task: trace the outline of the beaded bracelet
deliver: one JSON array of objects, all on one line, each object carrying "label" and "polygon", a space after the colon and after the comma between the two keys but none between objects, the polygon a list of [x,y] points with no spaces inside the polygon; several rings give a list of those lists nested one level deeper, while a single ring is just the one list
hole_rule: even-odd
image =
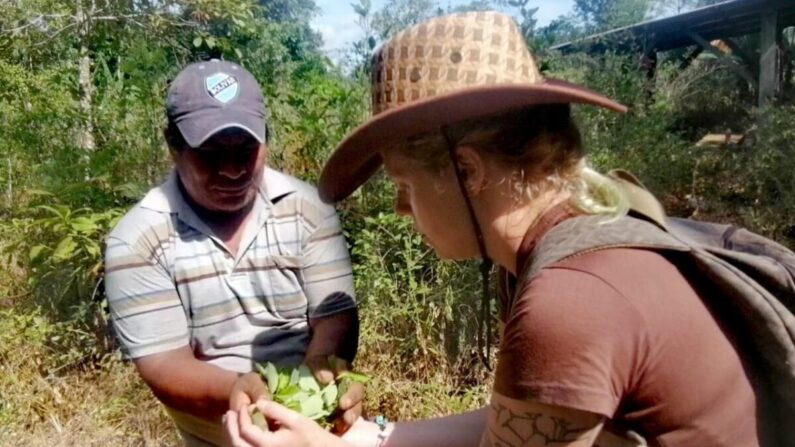
[{"label": "beaded bracelet", "polygon": [[375,447],[386,447],[386,441],[388,437],[385,432],[388,423],[388,419],[383,415],[379,415],[374,419],[374,423],[379,427],[380,431],[377,436]]}]

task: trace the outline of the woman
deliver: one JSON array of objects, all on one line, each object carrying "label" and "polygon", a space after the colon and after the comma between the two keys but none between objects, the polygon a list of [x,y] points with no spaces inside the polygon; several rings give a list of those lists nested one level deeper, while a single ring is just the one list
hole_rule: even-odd
[{"label": "woman", "polygon": [[499,263],[503,288],[501,341],[493,395],[489,406],[475,412],[433,420],[392,424],[356,423],[341,439],[326,433],[310,421],[272,402],[259,402],[260,408],[279,429],[267,434],[252,426],[245,410],[227,414],[227,428],[237,445],[278,446],[543,446],[639,445],[644,439],[653,445],[700,446],[758,446],[753,391],[737,354],[694,290],[672,263],[660,253],[632,248],[612,248],[585,253],[536,268],[564,228],[577,237],[596,237],[594,232],[577,233],[575,223],[596,219],[604,226],[628,221],[629,199],[619,184],[589,168],[568,104],[582,102],[623,113],[625,107],[584,88],[542,77],[513,20],[493,11],[442,16],[401,32],[381,48],[374,58],[373,92],[374,118],[349,134],[323,170],[319,188],[324,201],[339,201],[353,192],[382,165],[397,188],[396,212],[410,217],[440,258],[456,260],[478,258]]}]

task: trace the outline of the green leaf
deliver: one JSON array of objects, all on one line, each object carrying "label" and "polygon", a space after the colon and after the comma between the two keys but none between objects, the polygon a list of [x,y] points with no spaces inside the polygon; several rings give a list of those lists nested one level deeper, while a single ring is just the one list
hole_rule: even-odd
[{"label": "green leaf", "polygon": [[281,388],[275,396],[282,400],[287,401],[293,398],[297,394],[301,392],[301,389],[296,385],[289,385],[284,388]]},{"label": "green leaf", "polygon": [[29,258],[31,262],[36,262],[41,255],[44,250],[48,248],[47,247],[43,245],[39,245],[32,247],[29,254]]},{"label": "green leaf", "polygon": [[302,390],[307,391],[313,391],[317,392],[320,391],[320,387],[311,370],[305,365],[301,365],[298,370],[299,372],[299,378],[298,385]]},{"label": "green leaf", "polygon": [[53,253],[53,259],[60,261],[67,260],[73,256],[77,247],[77,243],[70,237],[66,237],[58,244]]},{"label": "green leaf", "polygon": [[340,380],[344,379],[348,379],[354,382],[362,383],[363,384],[367,383],[370,379],[369,377],[363,374],[350,371],[344,371],[338,375],[337,379]]},{"label": "green leaf", "polygon": [[324,411],[323,407],[325,403],[319,394],[315,394],[301,401],[301,405],[300,406],[301,410],[301,414],[311,419],[317,419],[323,416]]},{"label": "green leaf", "polygon": [[299,382],[301,375],[299,369],[293,369],[290,378],[290,385],[297,385]]},{"label": "green leaf", "polygon": [[279,389],[283,389],[287,388],[290,384],[290,380],[291,374],[289,371],[283,370],[279,370],[278,390]]},{"label": "green leaf", "polygon": [[277,392],[279,383],[279,377],[278,372],[275,366],[271,362],[267,362],[264,368],[258,364],[256,365],[259,372],[266,380],[270,392],[273,396]]},{"label": "green leaf", "polygon": [[216,39],[213,37],[209,37],[205,39],[205,41],[210,49],[215,48],[216,44]]},{"label": "green leaf", "polygon": [[194,47],[201,47],[203,39],[201,36],[198,36],[194,38],[193,43]]},{"label": "green leaf", "polygon": [[324,402],[326,409],[332,410],[332,411],[336,409],[337,403],[338,394],[339,394],[337,386],[335,383],[331,383],[324,388],[321,393],[321,396]]},{"label": "green leaf", "polygon": [[88,244],[83,248],[85,248],[89,255],[94,256],[92,257],[97,257],[101,255],[101,249],[98,245],[94,244]]},{"label": "green leaf", "polygon": [[94,220],[86,217],[78,217],[73,219],[71,223],[71,227],[76,231],[83,233],[91,233],[97,230],[99,227]]},{"label": "green leaf", "polygon": [[253,424],[262,430],[267,432],[270,431],[267,423],[266,419],[259,409],[255,407],[251,412],[251,417]]},{"label": "green leaf", "polygon": [[50,192],[45,190],[35,189],[29,189],[28,188],[27,193],[36,196],[54,196],[54,194]]}]

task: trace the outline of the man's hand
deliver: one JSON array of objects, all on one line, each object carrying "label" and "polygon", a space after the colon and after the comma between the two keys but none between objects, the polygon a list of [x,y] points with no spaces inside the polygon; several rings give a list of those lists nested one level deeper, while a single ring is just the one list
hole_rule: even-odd
[{"label": "man's hand", "polygon": [[[362,403],[364,396],[364,388],[363,384],[351,381],[345,393],[339,398],[339,408],[343,412],[342,416],[336,419],[335,424],[334,431],[338,433],[344,433],[359,419],[362,414]],[[340,373],[350,370],[350,364],[346,361],[340,358],[334,357],[334,365],[330,364],[328,356],[315,356],[310,358],[306,358],[305,362],[312,371],[317,381],[323,386],[332,382]]]},{"label": "man's hand", "polygon": [[234,411],[241,411],[241,408],[246,408],[250,405],[256,402],[261,398],[270,400],[271,396],[268,387],[262,380],[259,374],[255,372],[250,372],[239,377],[233,385],[229,400],[229,408]]}]

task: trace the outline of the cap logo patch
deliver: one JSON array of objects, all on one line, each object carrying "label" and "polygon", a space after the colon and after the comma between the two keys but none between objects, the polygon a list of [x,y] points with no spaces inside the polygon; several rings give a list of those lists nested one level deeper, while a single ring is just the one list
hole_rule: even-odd
[{"label": "cap logo patch", "polygon": [[225,73],[217,73],[217,74],[210,76],[205,79],[205,85],[209,94],[215,99],[223,104],[227,104],[236,98],[239,88],[238,80],[234,77]]}]

